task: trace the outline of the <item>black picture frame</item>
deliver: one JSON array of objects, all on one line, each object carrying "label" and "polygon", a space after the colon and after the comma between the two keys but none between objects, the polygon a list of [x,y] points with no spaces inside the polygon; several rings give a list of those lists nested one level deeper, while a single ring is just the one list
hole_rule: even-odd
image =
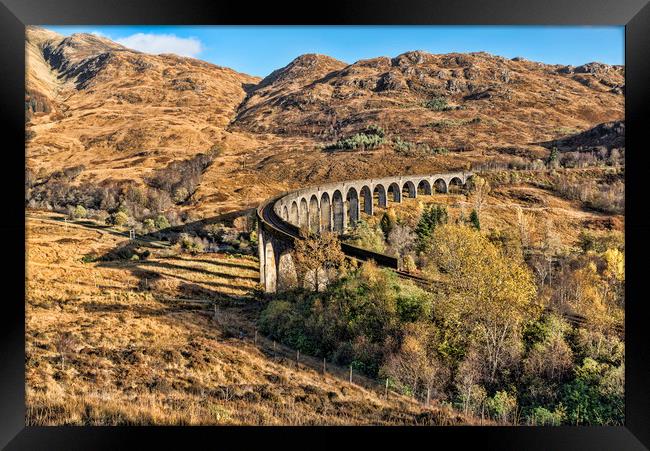
[{"label": "black picture frame", "polygon": [[[302,437],[312,443],[338,442],[340,434],[363,436],[365,449],[406,433],[414,446],[419,439],[435,445],[442,439],[465,445],[469,439],[483,449],[647,449],[650,445],[650,348],[645,326],[644,257],[650,255],[647,237],[650,227],[645,205],[645,176],[649,150],[644,149],[644,138],[650,127],[650,6],[647,0],[551,0],[537,1],[461,0],[436,2],[421,0],[330,1],[325,4],[282,6],[273,1],[262,4],[228,1],[185,0],[181,2],[165,0],[118,1],[114,0],[2,0],[0,7],[0,82],[0,112],[3,126],[2,155],[7,165],[1,176],[4,215],[0,225],[6,257],[4,300],[0,319],[0,445],[12,449],[122,449],[138,442],[154,447],[169,448],[181,444],[188,449],[193,441],[207,439],[210,446],[223,446],[233,439],[242,447],[254,439],[263,439],[266,446],[276,441],[281,446],[307,447]],[[25,427],[25,350],[25,265],[19,263],[25,254],[24,177],[24,91],[25,25],[144,25],[309,24],[498,25],[625,25],[626,119],[626,311],[626,362],[625,427],[476,427],[394,428],[155,428]]]}]

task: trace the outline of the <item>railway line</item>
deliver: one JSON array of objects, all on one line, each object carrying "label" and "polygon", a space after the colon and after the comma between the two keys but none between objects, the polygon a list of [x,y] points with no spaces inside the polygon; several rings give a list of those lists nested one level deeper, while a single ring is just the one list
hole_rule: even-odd
[{"label": "railway line", "polygon": [[[355,246],[346,243],[342,243],[342,249],[347,258],[359,261],[363,261],[374,260],[377,265],[391,270],[400,278],[414,283],[423,288],[429,288],[444,285],[444,282],[430,280],[414,274],[399,270],[397,263],[397,259],[388,255],[371,251]],[[269,227],[273,229],[275,233],[281,234],[285,239],[293,241],[301,238],[299,228],[279,217],[273,208],[276,200],[283,196],[279,196],[262,203],[257,210],[258,219]],[[561,313],[565,320],[574,325],[581,326],[587,323],[587,319],[584,316],[572,313]],[[619,334],[624,334],[624,328],[618,326],[616,329]],[[555,311],[547,308],[546,313]]]}]

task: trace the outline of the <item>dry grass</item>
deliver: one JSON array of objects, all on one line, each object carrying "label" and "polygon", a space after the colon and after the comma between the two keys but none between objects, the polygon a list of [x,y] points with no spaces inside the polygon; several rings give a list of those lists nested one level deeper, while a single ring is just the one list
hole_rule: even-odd
[{"label": "dry grass", "polygon": [[[123,239],[108,233],[50,221],[51,213],[33,213],[27,219],[27,278],[26,339],[27,423],[31,425],[204,424],[457,424],[469,421],[443,407],[425,408],[405,398],[392,396],[387,400],[373,392],[264,351],[251,344],[250,336],[259,305],[250,293],[257,283],[257,262],[250,258],[230,258],[218,254],[173,255],[167,250],[151,249],[152,257],[142,261],[82,263],[81,258],[89,252],[104,253],[119,245]],[[217,321],[209,308],[165,300],[170,296],[213,299],[218,306]],[[68,347],[57,344],[66,333],[71,337]],[[143,277],[150,280],[146,287],[142,284]]]},{"label": "dry grass", "polygon": [[[509,230],[519,234],[520,226],[517,210],[521,208],[531,244],[541,243],[549,227],[565,247],[569,248],[576,245],[580,232],[587,230],[614,230],[623,232],[624,228],[624,216],[607,214],[585,209],[581,202],[574,200],[568,200],[553,192],[536,186],[530,183],[518,182],[511,184],[507,184],[493,188],[482,206],[480,218],[482,231],[488,233],[492,230]],[[404,196],[402,204],[396,204],[389,201],[389,207],[394,209],[414,227],[417,221],[418,203],[426,204],[431,203],[446,205],[451,221],[461,217],[468,218],[475,205],[472,195],[452,194],[435,194],[430,196],[418,195],[418,199],[410,199]],[[382,212],[378,209],[370,221],[378,223]],[[586,178],[593,177],[593,174],[586,174]],[[576,172],[581,170],[566,170]]]},{"label": "dry grass", "polygon": [[[87,166],[77,181],[97,184],[106,180],[133,180],[140,183],[151,171],[165,166],[172,160],[192,157],[216,144],[225,152],[207,171],[190,207],[199,218],[251,207],[281,191],[329,181],[454,170],[500,156],[504,147],[515,147],[523,157],[542,158],[549,152],[535,143],[559,137],[563,133],[589,129],[598,123],[623,118],[624,97],[610,93],[603,83],[582,84],[569,74],[555,74],[555,67],[531,62],[505,60],[484,54],[464,55],[422,55],[424,61],[408,63],[403,55],[406,71],[381,58],[354,64],[350,71],[335,72],[345,65],[322,55],[298,71],[285,70],[285,77],[248,95],[243,86],[259,83],[260,79],[193,59],[164,55],[148,55],[111,47],[116,44],[89,36],[76,36],[74,46],[67,46],[65,57],[71,67],[77,67],[85,57],[110,50],[111,56],[103,69],[91,77],[86,88],[77,90],[75,79],[66,80],[42,58],[47,39],[57,44],[63,38],[30,26],[27,40],[28,88],[52,102],[52,112],[34,114],[26,128],[32,137],[27,144],[27,164],[35,170],[42,169],[47,173],[80,164]],[[372,124],[380,125],[393,137],[450,149],[465,149],[445,155],[407,156],[395,151],[390,145],[375,151],[324,153],[321,148],[332,140],[330,127],[335,122],[341,138]],[[427,109],[420,104],[435,91],[446,92],[449,82],[459,89],[449,93],[449,102],[464,105],[465,109],[441,112]],[[376,92],[371,88],[387,71],[404,82],[410,82],[416,88]],[[608,83],[624,83],[621,68],[613,68],[605,74],[593,75],[594,81],[604,77]],[[462,101],[464,95],[491,87],[490,99]],[[504,69],[511,74],[511,81],[498,81]],[[456,124],[448,127],[431,127],[436,123]]]},{"label": "dry grass", "polygon": [[[543,157],[548,150],[529,143],[555,138],[562,133],[587,129],[600,122],[622,118],[624,99],[597,84],[590,89],[567,75],[549,74],[549,66],[496,59],[482,54],[465,58],[473,73],[465,74],[455,56],[432,56],[416,66],[428,67],[434,86],[455,82],[464,91],[471,85],[495,85],[495,95],[490,99],[462,102],[463,91],[451,96],[450,101],[464,104],[468,109],[437,113],[421,107],[418,90],[377,92],[357,86],[383,74],[382,59],[355,65],[355,70],[328,80],[320,77],[339,67],[336,62],[323,60],[323,74],[307,70],[287,79],[290,86],[268,86],[269,96],[248,96],[243,86],[260,80],[193,59],[164,55],[147,55],[122,49],[93,36],[77,36],[64,59],[76,68],[86,57],[110,50],[111,56],[102,70],[89,76],[87,86],[77,90],[76,80],[63,77],[42,58],[46,40],[58,41],[62,38],[30,27],[27,45],[27,88],[37,102],[48,104],[33,114],[28,123],[27,164],[46,173],[79,164],[87,166],[76,181],[98,184],[106,180],[142,180],[153,170],[219,145],[225,153],[208,169],[188,208],[199,218],[252,207],[279,191],[330,181],[410,173],[430,173],[457,169],[495,157],[504,158],[501,146],[515,146],[525,157]],[[92,253],[103,255],[125,240],[109,233],[46,221],[52,213],[28,218],[26,327],[27,424],[453,424],[472,421],[441,408],[426,409],[405,399],[388,399],[261,351],[238,334],[251,335],[260,306],[252,294],[258,278],[256,259],[210,254],[194,256],[153,249],[147,260],[82,263],[82,257]],[[528,183],[495,187],[481,218],[484,230],[516,225],[515,203],[522,206],[532,226],[551,218],[564,243],[570,245],[583,228],[622,228],[623,216],[598,215]],[[321,148],[329,138],[323,135],[332,121],[343,124],[340,133],[344,135],[371,123],[380,125],[393,135],[466,151],[425,157],[404,156],[390,148],[325,155]],[[430,199],[449,204],[452,215],[469,214],[472,204],[462,196],[435,196]],[[208,299],[218,305],[217,321],[202,306],[166,301],[178,297]],[[512,82],[495,82],[493,71],[506,67],[512,74]],[[292,97],[302,108],[279,108],[271,103]],[[67,352],[56,345],[67,333],[70,338]],[[321,102],[328,104],[339,114],[331,117]],[[456,125],[452,127],[431,127],[442,120]],[[243,115],[240,106],[258,107]],[[613,70],[613,81],[623,76]],[[480,123],[467,122],[479,116]]]}]

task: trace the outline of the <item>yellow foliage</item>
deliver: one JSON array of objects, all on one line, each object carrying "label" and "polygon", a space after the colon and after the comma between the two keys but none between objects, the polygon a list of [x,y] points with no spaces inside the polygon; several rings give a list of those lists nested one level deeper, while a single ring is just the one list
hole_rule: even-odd
[{"label": "yellow foliage", "polygon": [[445,225],[436,229],[433,240],[433,259],[442,272],[448,274],[451,285],[456,293],[464,299],[461,304],[465,313],[475,313],[490,320],[520,322],[529,314],[536,291],[531,272],[523,263],[507,256],[478,231],[467,226]]},{"label": "yellow foliage", "polygon": [[611,248],[604,251],[603,258],[605,259],[607,266],[605,270],[605,276],[616,280],[620,282],[625,280],[625,263],[624,254],[616,248]]},{"label": "yellow foliage", "polygon": [[436,229],[433,236],[432,259],[435,265],[448,276],[449,293],[446,299],[437,306],[437,310],[442,314],[449,325],[457,330],[458,335],[467,334],[474,336],[481,345],[491,378],[495,377],[497,372],[505,362],[507,355],[517,350],[509,348],[508,343],[519,335],[523,324],[541,313],[541,308],[533,302],[536,294],[536,289],[531,272],[523,262],[506,255],[483,235],[474,229],[463,225],[444,225]]}]

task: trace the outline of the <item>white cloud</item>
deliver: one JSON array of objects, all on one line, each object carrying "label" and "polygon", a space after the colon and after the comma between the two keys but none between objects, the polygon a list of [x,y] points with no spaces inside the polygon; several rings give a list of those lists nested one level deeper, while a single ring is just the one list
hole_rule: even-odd
[{"label": "white cloud", "polygon": [[198,39],[193,37],[187,38],[182,38],[172,34],[137,33],[130,36],[115,40],[120,44],[132,49],[152,54],[171,53],[182,56],[195,57],[203,50],[202,42]]}]

